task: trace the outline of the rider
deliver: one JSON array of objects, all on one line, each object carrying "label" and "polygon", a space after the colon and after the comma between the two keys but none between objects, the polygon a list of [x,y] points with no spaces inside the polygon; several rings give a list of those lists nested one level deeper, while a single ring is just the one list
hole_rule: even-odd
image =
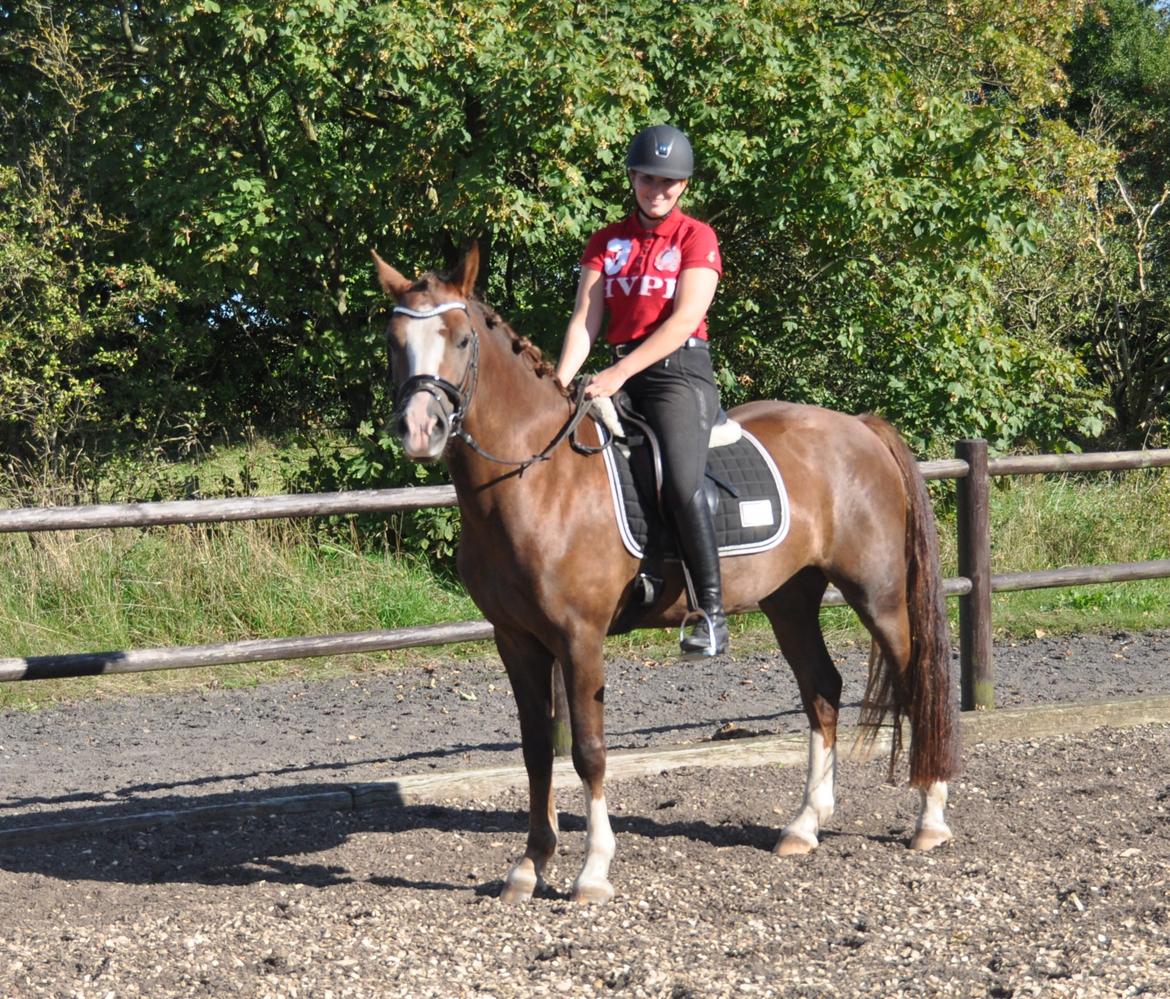
[{"label": "rider", "polygon": [[684,214],[677,206],[693,172],[693,151],[685,134],[670,125],[643,128],[632,140],[625,163],[637,207],[631,215],[594,233],[583,253],[575,306],[566,331],[557,370],[561,384],[568,385],[586,359],[608,313],[606,335],[614,362],[589,380],[586,396],[610,397],[623,388],[660,438],[664,468],[663,501],[673,517],[680,548],[702,615],[681,644],[685,655],[711,656],[727,651],[728,640],[715,529],[703,489],[708,437],[720,405],[708,348],[706,315],[721,275],[721,257],[715,232],[704,223]]}]

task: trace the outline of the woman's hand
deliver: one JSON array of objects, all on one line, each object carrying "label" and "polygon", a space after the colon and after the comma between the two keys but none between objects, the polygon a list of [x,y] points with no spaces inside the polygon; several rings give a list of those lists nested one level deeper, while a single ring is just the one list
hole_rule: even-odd
[{"label": "woman's hand", "polygon": [[615,364],[594,375],[586,386],[585,394],[586,398],[610,398],[621,389],[627,379],[626,374],[619,370],[619,365]]}]

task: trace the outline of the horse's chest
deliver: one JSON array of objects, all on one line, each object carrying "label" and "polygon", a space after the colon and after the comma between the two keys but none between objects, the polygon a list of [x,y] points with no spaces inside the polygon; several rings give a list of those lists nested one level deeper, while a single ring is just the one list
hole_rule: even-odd
[{"label": "horse's chest", "polygon": [[465,526],[461,536],[457,554],[457,566],[462,580],[470,595],[482,609],[503,599],[511,599],[518,593],[531,590],[545,570],[545,554],[538,537],[533,535],[517,536],[515,532],[498,529],[469,529]]}]

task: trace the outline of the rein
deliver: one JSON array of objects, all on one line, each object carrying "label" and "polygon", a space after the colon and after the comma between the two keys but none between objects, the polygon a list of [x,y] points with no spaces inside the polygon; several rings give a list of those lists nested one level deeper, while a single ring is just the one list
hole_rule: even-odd
[{"label": "rein", "polygon": [[580,380],[573,399],[573,411],[565,425],[541,452],[519,460],[498,457],[485,450],[462,425],[478,383],[479,350],[480,338],[465,302],[446,302],[421,311],[398,305],[391,312],[417,319],[427,319],[458,309],[468,315],[471,333],[471,357],[462,381],[458,386],[436,375],[414,375],[405,380],[396,393],[394,410],[400,413],[407,399],[417,391],[426,391],[437,399],[440,393],[446,396],[452,407],[450,422],[451,431],[478,455],[494,463],[514,467],[521,473],[534,464],[549,460],[553,451],[567,438],[571,438],[571,447],[579,453],[587,455],[599,453],[612,444],[614,438],[607,428],[601,428],[602,443],[597,447],[581,444],[577,438],[577,429],[589,412],[589,400],[585,399],[586,381]]}]

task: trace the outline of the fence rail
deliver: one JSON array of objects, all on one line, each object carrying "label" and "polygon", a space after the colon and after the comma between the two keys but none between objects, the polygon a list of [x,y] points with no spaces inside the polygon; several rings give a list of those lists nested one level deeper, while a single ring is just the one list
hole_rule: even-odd
[{"label": "fence rail", "polygon": [[280,496],[9,509],[0,510],[0,533],[77,530],[220,522],[396,512],[432,507],[457,505],[453,485],[315,494],[297,494]]},{"label": "fence rail", "polygon": [[[1170,577],[1170,560],[1061,568],[995,575],[990,572],[989,483],[993,476],[1062,473],[1170,467],[1170,449],[1066,455],[1013,456],[988,459],[986,441],[968,440],[956,444],[956,458],[918,463],[927,480],[957,479],[959,554],[959,576],[944,580],[945,593],[960,597],[960,670],[962,707],[967,710],[994,708],[994,669],[991,639],[991,594],[995,592]],[[360,653],[488,640],[494,632],[487,621],[469,621],[419,627],[329,635],[247,640],[207,645],[25,657],[0,658],[0,682],[111,674]],[[437,486],[318,494],[0,510],[0,533],[79,530],[397,512],[457,505],[453,486]],[[841,594],[830,586],[822,603],[827,606],[844,604]]]}]

